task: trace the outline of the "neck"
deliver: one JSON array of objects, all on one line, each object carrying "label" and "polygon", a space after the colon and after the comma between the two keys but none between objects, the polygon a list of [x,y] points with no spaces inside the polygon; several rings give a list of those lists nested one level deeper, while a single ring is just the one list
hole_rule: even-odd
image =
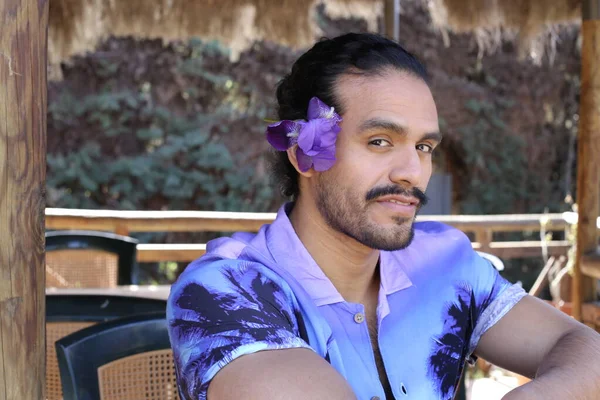
[{"label": "neck", "polygon": [[304,200],[300,197],[296,202],[290,216],[290,220],[299,238],[314,260],[347,302],[362,303],[367,302],[377,295],[380,281],[378,267],[379,251],[367,247],[342,233],[331,228],[323,219],[315,204]]}]

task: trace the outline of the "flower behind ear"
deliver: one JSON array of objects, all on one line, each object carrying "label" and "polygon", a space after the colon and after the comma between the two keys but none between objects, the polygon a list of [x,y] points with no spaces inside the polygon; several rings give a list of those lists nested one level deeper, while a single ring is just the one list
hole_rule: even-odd
[{"label": "flower behind ear", "polygon": [[285,151],[294,144],[290,144],[290,139],[293,135],[297,136],[300,131],[302,121],[298,121],[283,120],[269,125],[267,129],[267,140],[277,151]]},{"label": "flower behind ear", "polygon": [[333,107],[329,107],[314,96],[309,103],[307,121],[301,120],[294,121],[288,120],[279,121],[268,126],[266,133],[268,142],[278,151],[284,151],[297,144],[296,154],[299,168],[303,173],[312,168],[319,172],[325,171],[331,168],[335,162],[335,143],[340,130],[339,124],[343,119],[335,112]]}]

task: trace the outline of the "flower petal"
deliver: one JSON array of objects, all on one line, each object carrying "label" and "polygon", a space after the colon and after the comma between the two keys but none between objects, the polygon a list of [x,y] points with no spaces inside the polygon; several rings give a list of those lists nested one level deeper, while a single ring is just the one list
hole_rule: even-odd
[{"label": "flower petal", "polygon": [[328,106],[316,97],[314,97],[310,100],[308,109],[307,116],[309,120],[319,118],[323,118],[333,120],[338,123],[342,121],[342,119],[339,114],[336,113],[333,108]]},{"label": "flower petal", "polygon": [[301,172],[305,172],[309,170],[312,166],[313,162],[312,158],[304,153],[300,147],[297,147],[296,153],[297,163],[298,161],[298,166]]},{"label": "flower petal", "polygon": [[317,155],[312,157],[312,161],[314,170],[318,172],[322,172],[330,169],[334,165],[336,161],[335,152],[335,146],[325,149]]},{"label": "flower petal", "polygon": [[335,145],[338,135],[341,129],[335,121],[331,120],[327,120],[331,125],[327,128],[323,125],[323,130],[319,133],[318,138],[318,143],[319,147],[323,148],[333,146]]},{"label": "flower petal", "polygon": [[300,125],[298,122],[289,120],[284,120],[268,126],[266,132],[267,140],[275,149],[279,151],[283,151],[287,150],[290,146],[290,139],[288,136],[288,134],[299,130]]},{"label": "flower petal", "polygon": [[338,135],[341,129],[339,125],[342,119],[334,110],[315,96],[310,101],[307,115],[308,121],[299,120],[295,121],[285,120],[269,125],[266,133],[268,142],[277,150],[284,151],[297,144],[296,154],[299,168],[303,173],[314,167],[319,172],[327,170],[333,166],[336,160],[335,155],[336,150],[335,145]]},{"label": "flower petal", "polygon": [[309,121],[302,125],[298,137],[298,146],[306,153],[314,147],[318,137],[322,132],[322,120],[315,119]]},{"label": "flower petal", "polygon": [[309,103],[307,115],[308,119],[310,120],[318,118],[327,118],[332,108],[323,103],[318,97],[312,97]]}]

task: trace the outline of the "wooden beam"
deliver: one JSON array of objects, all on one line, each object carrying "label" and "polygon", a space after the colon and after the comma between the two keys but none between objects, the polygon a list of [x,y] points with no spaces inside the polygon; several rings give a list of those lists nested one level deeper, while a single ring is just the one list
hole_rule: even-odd
[{"label": "wooden beam", "polygon": [[46,86],[48,0],[0,0],[0,400],[37,400],[45,398],[45,335],[44,206],[46,159]]},{"label": "wooden beam", "polygon": [[[137,262],[163,262],[167,261],[188,262],[192,261],[206,253],[206,244],[137,244]],[[506,242],[492,242],[488,244],[487,250],[483,250],[481,244],[476,242],[472,243],[474,249],[482,251],[486,251],[504,260],[514,258],[541,257],[542,253],[542,243],[538,241],[508,241]],[[556,257],[565,255],[570,247],[570,243],[566,241],[551,241],[544,244],[548,250],[548,254]]]},{"label": "wooden beam", "polygon": [[594,252],[587,253],[582,256],[581,263],[581,268],[583,275],[591,277],[595,279],[600,279],[600,249]]},{"label": "wooden beam", "polygon": [[205,254],[206,250],[206,244],[137,244],[137,262],[159,262],[163,261],[186,262],[190,262]]},{"label": "wooden beam", "polygon": [[81,229],[129,232],[161,232],[210,231],[215,232],[256,231],[263,225],[273,221],[276,214],[272,213],[211,212],[207,211],[131,211],[97,210],[53,209],[46,209],[46,225],[48,229]]},{"label": "wooden beam", "polygon": [[[490,243],[489,252],[502,259],[537,257],[542,257],[542,242],[536,241],[522,241],[518,242],[510,241],[505,242],[494,242]],[[570,243],[567,241],[551,241],[544,244],[546,246],[549,256],[558,256],[566,254],[570,247]]]},{"label": "wooden beam", "polygon": [[400,31],[400,0],[385,0],[384,13],[385,36],[396,41],[399,41]]},{"label": "wooden beam", "polygon": [[577,245],[573,275],[573,318],[582,321],[582,303],[595,300],[595,282],[582,274],[581,268],[584,254],[595,251],[598,245],[598,232],[596,226],[596,220],[599,214],[600,194],[600,0],[583,0],[582,7],[582,45],[580,111],[580,120],[578,132],[577,202],[578,208]]},{"label": "wooden beam", "polygon": [[[276,213],[255,213],[200,211],[128,211],[46,208],[46,229],[86,229],[95,230],[133,232],[203,231],[224,232],[242,231],[255,232],[264,224],[270,223],[275,219]],[[546,224],[546,231],[553,231],[564,230],[568,225],[562,214],[505,214],[499,215],[426,215],[418,216],[417,221],[438,221],[455,227],[465,232],[472,232],[484,229],[491,229],[495,232],[501,232],[540,231],[541,223]]]}]

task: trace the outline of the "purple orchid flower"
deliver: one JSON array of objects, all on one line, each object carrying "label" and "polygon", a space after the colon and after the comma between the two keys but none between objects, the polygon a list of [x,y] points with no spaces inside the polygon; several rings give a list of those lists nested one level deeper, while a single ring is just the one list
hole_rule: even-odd
[{"label": "purple orchid flower", "polygon": [[310,100],[307,114],[308,120],[299,120],[295,121],[285,120],[269,125],[266,133],[268,142],[278,151],[284,151],[297,144],[296,154],[299,168],[303,173],[312,168],[319,172],[325,171],[331,168],[335,162],[335,144],[340,128],[339,124],[343,119],[335,112],[333,107],[329,107],[315,96]]}]

